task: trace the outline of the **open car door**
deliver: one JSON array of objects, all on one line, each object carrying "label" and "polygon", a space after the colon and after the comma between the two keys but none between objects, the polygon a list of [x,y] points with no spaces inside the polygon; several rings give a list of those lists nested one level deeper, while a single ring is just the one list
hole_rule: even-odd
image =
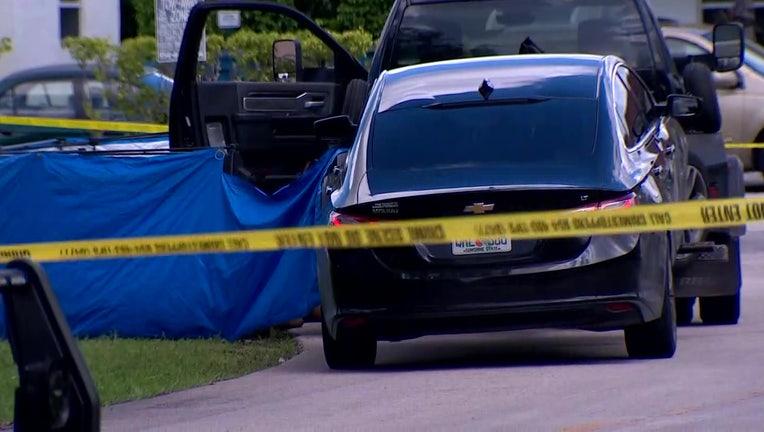
[{"label": "open car door", "polygon": [[[368,73],[358,60],[327,32],[306,16],[293,8],[275,3],[240,1],[203,1],[193,7],[189,15],[179,53],[171,101],[169,127],[171,148],[227,147],[226,170],[251,181],[263,191],[270,193],[297,178],[310,163],[327,151],[327,145],[315,137],[313,125],[316,120],[343,114],[348,108],[345,98],[350,82],[366,81]],[[207,61],[199,61],[200,45],[204,35],[206,39]],[[271,27],[278,26],[280,31],[264,31],[265,24]]]}]

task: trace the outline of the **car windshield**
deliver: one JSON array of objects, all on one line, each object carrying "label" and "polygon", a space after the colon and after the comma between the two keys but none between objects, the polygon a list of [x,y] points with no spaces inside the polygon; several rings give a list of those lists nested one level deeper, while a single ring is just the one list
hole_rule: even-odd
[{"label": "car windshield", "polygon": [[596,136],[597,112],[597,100],[585,98],[551,98],[536,100],[519,100],[495,104],[476,103],[448,105],[433,104],[433,100],[408,101],[405,106],[378,113],[374,119],[370,142],[370,169],[399,170],[440,168],[477,167],[492,165],[543,164],[558,162],[573,163],[591,154]]},{"label": "car windshield", "polygon": [[527,37],[545,53],[581,53],[618,55],[637,69],[654,67],[643,23],[633,0],[480,0],[470,2],[466,8],[464,2],[446,2],[418,4],[410,6],[405,10],[395,43],[389,69],[415,64],[449,59],[518,54],[521,46]]}]

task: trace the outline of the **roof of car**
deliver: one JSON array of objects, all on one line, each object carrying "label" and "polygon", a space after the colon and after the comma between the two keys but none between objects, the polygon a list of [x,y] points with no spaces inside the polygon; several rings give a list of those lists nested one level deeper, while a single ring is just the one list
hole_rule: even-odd
[{"label": "roof of car", "polygon": [[[77,74],[82,74],[82,68],[76,63],[69,63],[65,64],[55,64],[24,69],[14,72],[3,78],[3,80],[21,80],[47,78],[51,77],[70,76]],[[93,67],[87,67],[88,71],[92,71]]]},{"label": "roof of car", "polygon": [[406,100],[429,98],[446,95],[450,97],[474,97],[484,80],[488,80],[496,96],[507,97],[597,98],[602,71],[606,66],[606,59],[614,57],[579,54],[536,54],[532,55],[515,55],[462,59],[420,64],[391,70],[386,73],[384,94],[378,110],[383,111]]},{"label": "roof of car", "polygon": [[670,25],[662,26],[662,30],[666,30],[670,31],[688,33],[697,35],[702,36],[711,33],[712,28],[699,26],[700,27],[690,26],[682,26]]},{"label": "roof of car", "polygon": [[[23,81],[44,79],[70,77],[83,74],[83,69],[78,63],[61,63],[29,68],[17,71],[1,78],[0,83],[14,83]],[[94,77],[95,67],[87,64],[85,68],[89,77]],[[156,68],[147,67],[145,72],[150,73],[157,72]]]}]

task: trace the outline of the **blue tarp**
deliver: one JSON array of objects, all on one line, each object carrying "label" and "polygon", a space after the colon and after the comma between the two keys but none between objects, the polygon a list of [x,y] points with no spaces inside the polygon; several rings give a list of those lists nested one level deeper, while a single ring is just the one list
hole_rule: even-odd
[{"label": "blue tarp", "polygon": [[[232,231],[323,224],[326,218],[320,211],[319,183],[336,152],[329,151],[298,180],[270,196],[243,180],[223,173],[223,161],[215,149],[147,157],[118,157],[43,152],[0,158],[0,244]],[[97,260],[43,264],[73,332],[78,336],[96,336],[114,333],[127,337],[199,337],[220,335],[231,340],[245,337],[257,330],[303,316],[319,303],[315,266],[315,252],[310,250]],[[0,331],[5,335],[5,321],[3,316]]]}]

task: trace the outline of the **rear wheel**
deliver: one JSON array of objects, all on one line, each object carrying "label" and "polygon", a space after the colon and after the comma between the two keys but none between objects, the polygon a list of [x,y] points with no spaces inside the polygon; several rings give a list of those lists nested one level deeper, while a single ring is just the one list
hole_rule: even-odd
[{"label": "rear wheel", "polygon": [[332,337],[324,320],[322,320],[322,330],[323,348],[326,362],[329,368],[334,369],[363,369],[373,367],[376,359],[377,343],[373,333],[367,328],[362,326],[350,328],[340,327],[338,330],[336,339]]},{"label": "rear wheel", "polygon": [[675,310],[672,267],[669,253],[667,251],[666,274],[664,285],[664,296],[661,316],[657,319],[646,323],[628,327],[624,331],[627,351],[630,357],[637,358],[672,358],[675,352],[677,341],[677,318]]},{"label": "rear wheel", "polygon": [[738,323],[740,312],[740,303],[741,301],[740,292],[729,296],[707,297],[700,298],[700,316],[704,324],[717,325],[734,325]]}]

